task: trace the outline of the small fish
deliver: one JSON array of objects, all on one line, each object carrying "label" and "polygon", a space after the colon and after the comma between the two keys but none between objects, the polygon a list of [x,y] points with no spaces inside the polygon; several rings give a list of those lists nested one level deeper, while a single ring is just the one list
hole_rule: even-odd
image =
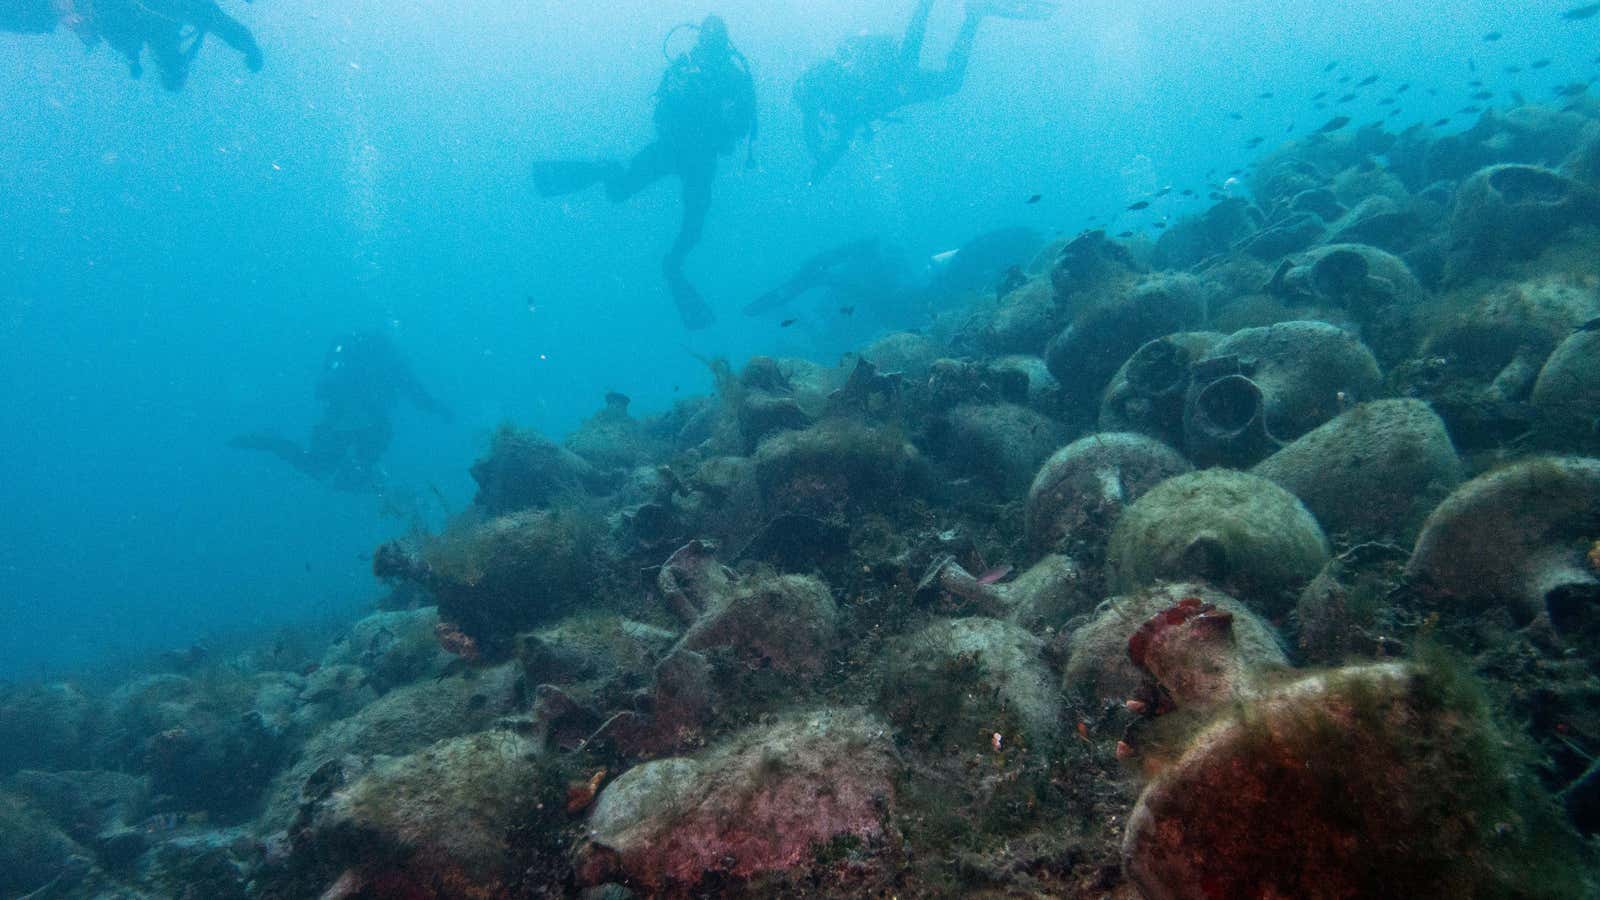
[{"label": "small fish", "polygon": [[990,570],[979,576],[977,580],[979,584],[986,585],[992,585],[997,583],[1009,576],[1013,572],[1013,568],[1010,564],[1005,564]]},{"label": "small fish", "polygon": [[1514,90],[1510,92],[1510,96],[1514,104],[1519,107],[1522,107],[1527,105],[1526,97],[1519,91]]},{"label": "small fish", "polygon": [[1323,91],[1318,93],[1311,98],[1312,101],[1318,101],[1324,99],[1328,96],[1328,91]]},{"label": "small fish", "polygon": [[1172,192],[1172,186],[1168,186],[1161,189],[1154,194],[1153,197],[1158,199],[1167,196]]},{"label": "small fish", "polygon": [[839,315],[848,317],[853,315],[855,311],[855,306],[842,306],[839,309]]},{"label": "small fish", "polygon": [[1329,134],[1340,130],[1347,126],[1351,120],[1348,116],[1339,116],[1332,119],[1317,130],[1317,134]]},{"label": "small fish", "polygon": [[1548,67],[1553,61],[1545,57],[1532,62],[1529,67],[1534,70],[1541,70]]},{"label": "small fish", "polygon": [[1495,95],[1490,91],[1479,91],[1470,96],[1472,100],[1484,101],[1490,99]]},{"label": "small fish", "polygon": [[1433,123],[1434,127],[1443,127],[1449,124],[1451,120],[1449,117],[1439,119]]},{"label": "small fish", "polygon": [[1378,101],[1378,106],[1392,106],[1397,102],[1397,98],[1393,97],[1386,97]]},{"label": "small fish", "polygon": [[1258,147],[1263,143],[1265,139],[1261,137],[1254,137],[1247,141],[1246,144],[1247,148],[1252,149]]},{"label": "small fish", "polygon": [[1587,83],[1575,82],[1567,85],[1557,86],[1554,90],[1555,94],[1560,97],[1574,97],[1582,95],[1587,91],[1588,87]]},{"label": "small fish", "polygon": [[1167,227],[1167,223],[1164,221],[1160,221],[1153,223],[1153,227],[1157,229],[1164,229]]},{"label": "small fish", "polygon": [[1594,318],[1580,325],[1575,329],[1575,333],[1600,331],[1600,318]]},{"label": "small fish", "polygon": [[779,326],[781,328],[789,328],[798,322],[799,319],[793,318],[782,320]]},{"label": "small fish", "polygon": [[1149,208],[1150,204],[1148,201],[1138,201],[1128,206],[1126,211],[1134,212],[1141,211]]},{"label": "small fish", "polygon": [[1594,3],[1572,8],[1561,14],[1561,18],[1568,21],[1581,21],[1593,18],[1596,14],[1600,14],[1600,3]]},{"label": "small fish", "polygon": [[1348,83],[1353,80],[1353,76],[1345,75],[1338,79],[1337,83],[1342,85]]},{"label": "small fish", "polygon": [[1357,84],[1358,87],[1365,87],[1376,83],[1379,79],[1378,75],[1374,74],[1367,77]]},{"label": "small fish", "polygon": [[1351,102],[1357,99],[1359,96],[1351,92],[1338,99],[1337,103],[1342,104]]},{"label": "small fish", "polygon": [[1258,95],[1258,100],[1269,100],[1274,98],[1274,93],[1270,91],[1264,92]]},{"label": "small fish", "polygon": [[1338,61],[1332,61],[1325,66],[1322,71],[1325,74],[1330,73],[1339,65]]},{"label": "small fish", "polygon": [[1228,114],[1228,118],[1235,121],[1242,121],[1243,117],[1241,113],[1237,112],[1231,112]]},{"label": "small fish", "polygon": [[1026,205],[1033,205],[1039,203],[1042,199],[1042,195],[1037,193],[1030,196],[1025,202]]},{"label": "small fish", "polygon": [[1470,72],[1477,73],[1477,65],[1474,59],[1467,59],[1468,67]]},{"label": "small fish", "polygon": [[1130,231],[1124,231],[1116,236],[1121,239],[1126,239],[1131,238],[1135,235],[1133,231],[1129,230]]},{"label": "small fish", "polygon": [[1468,105],[1457,111],[1462,114],[1474,114],[1482,112],[1482,108],[1475,105]]},{"label": "small fish", "polygon": [[1398,94],[1402,94],[1406,92],[1411,88],[1411,85],[1408,81],[1398,86],[1394,91]]},{"label": "small fish", "polygon": [[1194,197],[1196,193],[1193,189],[1186,189],[1181,192],[1181,196],[1186,197]]},{"label": "small fish", "polygon": [[675,393],[681,391],[681,386],[676,384],[672,385],[672,391]]},{"label": "small fish", "polygon": [[1508,65],[1502,70],[1507,74],[1519,74],[1523,71],[1522,67],[1515,65]]},{"label": "small fish", "polygon": [[1499,41],[1503,38],[1503,34],[1498,31],[1491,31],[1483,36],[1482,41],[1491,43]]}]

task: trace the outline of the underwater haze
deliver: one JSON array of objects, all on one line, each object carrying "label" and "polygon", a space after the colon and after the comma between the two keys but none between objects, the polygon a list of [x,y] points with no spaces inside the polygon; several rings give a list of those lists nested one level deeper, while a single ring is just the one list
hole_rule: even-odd
[{"label": "underwater haze", "polygon": [[[331,337],[351,330],[384,329],[462,415],[452,429],[403,421],[387,464],[413,515],[437,515],[434,487],[456,505],[469,496],[463,465],[502,419],[560,438],[615,389],[650,411],[709,384],[695,354],[831,356],[843,350],[735,313],[809,254],[849,238],[880,234],[925,257],[991,228],[1020,224],[1064,234],[1152,189],[1247,163],[1246,138],[1316,121],[1306,102],[1325,60],[1445,91],[1414,104],[1405,121],[1431,120],[1460,106],[1469,60],[1548,56],[1558,62],[1529,88],[1582,77],[1592,33],[1567,29],[1553,16],[1482,1],[1441,7],[1370,2],[1312,9],[1277,3],[1081,3],[1036,28],[1004,23],[986,29],[965,90],[933,107],[911,109],[820,186],[811,187],[791,87],[805,67],[852,33],[900,31],[910,9],[903,2],[731,3],[719,9],[755,70],[762,128],[755,171],[725,164],[693,275],[722,312],[720,326],[702,335],[682,331],[656,272],[677,215],[672,184],[615,208],[596,197],[540,203],[530,188],[529,164],[540,155],[625,155],[647,138],[666,31],[709,10],[688,3],[303,4],[273,0],[237,10],[269,50],[265,71],[252,76],[219,46],[204,54],[183,94],[132,80],[107,46],[87,53],[69,36],[9,37],[0,45],[5,256],[0,291],[0,364],[6,367],[3,575],[3,671],[28,675],[151,647],[182,646],[210,632],[264,629],[327,609],[354,609],[370,591],[365,555],[395,524],[369,502],[336,494],[223,447],[228,435],[258,424],[301,429],[313,414],[308,387]],[[953,2],[937,8],[926,63],[937,64],[959,18]],[[1489,53],[1479,36],[1496,27],[1508,36]]]},{"label": "underwater haze", "polygon": [[[1596,896],[1600,803],[1600,146],[1600,5],[1560,2],[967,0],[476,0],[0,0],[0,897],[1000,896],[1124,897]],[[931,10],[917,67],[900,55],[917,9]],[[711,190],[695,235],[696,183]]]}]

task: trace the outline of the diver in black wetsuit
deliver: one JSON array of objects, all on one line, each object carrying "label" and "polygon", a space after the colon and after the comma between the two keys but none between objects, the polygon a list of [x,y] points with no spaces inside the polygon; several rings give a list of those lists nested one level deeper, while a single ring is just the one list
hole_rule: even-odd
[{"label": "diver in black wetsuit", "polygon": [[378,463],[392,440],[392,412],[401,399],[447,422],[452,420],[451,413],[425,390],[389,340],[378,333],[362,333],[337,338],[326,354],[315,392],[323,408],[306,445],[268,433],[249,433],[232,438],[228,446],[271,453],[312,478],[341,490],[360,491],[382,487],[382,475]]},{"label": "diver in black wetsuit", "polygon": [[206,35],[214,35],[242,54],[250,71],[259,71],[263,65],[263,55],[250,29],[224,11],[212,0],[0,0],[0,30],[28,33],[50,33],[60,24],[74,31],[90,47],[103,41],[127,58],[132,77],[141,77],[143,52],[148,48],[164,87],[175,92],[183,87]]},{"label": "diver in black wetsuit", "polygon": [[885,306],[904,289],[909,279],[902,260],[876,237],[849,242],[827,249],[810,257],[782,284],[768,291],[744,308],[745,315],[756,316],[786,309],[792,301],[814,290],[828,290],[853,313],[857,302],[874,302]]},{"label": "diver in black wetsuit", "polygon": [[962,87],[979,24],[989,16],[1040,21],[1054,13],[1056,4],[1047,0],[968,0],[962,28],[947,56],[944,69],[936,71],[921,69],[920,59],[928,22],[935,0],[919,0],[903,38],[898,44],[888,35],[863,35],[843,42],[832,57],[809,68],[795,87],[794,98],[802,110],[805,141],[815,163],[811,177],[814,182],[826,175],[846,153],[857,135],[872,138],[875,124],[903,107],[952,95]]},{"label": "diver in black wetsuit", "polygon": [[658,137],[625,165],[616,161],[547,161],[535,165],[536,188],[546,198],[569,193],[603,183],[610,201],[622,202],[664,177],[675,175],[682,185],[683,215],[679,232],[663,261],[663,273],[687,328],[709,327],[715,315],[681,271],[686,256],[700,240],[720,156],[730,154],[741,139],[755,140],[757,133],[756,106],[753,79],[745,59],[731,43],[724,20],[712,14],[702,22],[694,49],[672,61],[657,91],[654,121]]}]

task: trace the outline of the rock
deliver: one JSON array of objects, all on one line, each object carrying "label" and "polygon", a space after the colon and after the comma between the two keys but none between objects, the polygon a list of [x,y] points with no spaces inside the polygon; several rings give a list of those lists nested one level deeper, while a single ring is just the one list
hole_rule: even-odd
[{"label": "rock", "polygon": [[1191,597],[1230,616],[1226,643],[1214,645],[1199,659],[1181,659],[1176,651],[1167,657],[1165,670],[1171,687],[1191,682],[1194,674],[1226,670],[1240,676],[1240,683],[1253,685],[1259,675],[1287,666],[1287,661],[1276,631],[1243,603],[1202,583],[1174,582],[1107,600],[1097,609],[1091,620],[1071,633],[1063,682],[1065,689],[1097,703],[1119,703],[1146,694],[1147,670],[1129,654],[1130,642],[1148,621]]},{"label": "rock", "polygon": [[1458,290],[1444,300],[1448,315],[1432,327],[1421,357],[1397,369],[1394,379],[1397,388],[1408,395],[1428,400],[1447,424],[1455,444],[1463,453],[1510,444],[1535,427],[1535,412],[1529,402],[1542,366],[1556,347],[1582,325],[1600,315],[1600,300],[1593,291],[1561,275],[1546,275]]},{"label": "rock", "polygon": [[767,515],[802,513],[824,518],[852,511],[883,509],[895,503],[919,479],[921,460],[915,449],[891,432],[842,420],[831,420],[805,430],[780,433],[763,442],[755,456],[755,477]]},{"label": "rock", "polygon": [[1319,247],[1280,267],[1267,291],[1291,304],[1309,305],[1342,312],[1359,326],[1361,337],[1383,364],[1392,365],[1414,354],[1419,348],[1426,293],[1403,260],[1375,247],[1346,243]]},{"label": "rock", "polygon": [[488,728],[500,717],[524,710],[530,693],[516,664],[509,664],[473,672],[469,675],[426,681],[393,690],[353,716],[330,725],[307,741],[292,766],[275,775],[261,823],[267,833],[286,826],[298,810],[305,785],[318,771],[345,758],[364,760],[380,754],[408,754],[435,742]]},{"label": "rock", "polygon": [[1026,384],[1026,395],[1015,399],[1026,403],[1035,410],[1050,415],[1060,408],[1061,392],[1059,383],[1050,372],[1041,356],[1009,355],[992,360],[990,366],[997,376],[997,380],[1004,382],[1011,378],[1019,379]]},{"label": "rock", "polygon": [[1406,897],[1575,896],[1583,893],[1573,855],[1576,842],[1557,821],[1531,773],[1520,773],[1511,765],[1500,734],[1476,707],[1438,678],[1394,666],[1376,666],[1309,677],[1225,716],[1200,734],[1178,760],[1146,788],[1128,821],[1122,852],[1126,873],[1148,900],[1207,900],[1219,897]]},{"label": "rock", "polygon": [[1190,458],[1198,465],[1250,465],[1264,458],[1279,446],[1332,419],[1351,403],[1374,397],[1382,387],[1382,376],[1371,352],[1350,334],[1323,322],[1298,321],[1241,330],[1215,345],[1207,356],[1191,365],[1192,381],[1186,404],[1185,435]]},{"label": "rock", "polygon": [[1174,477],[1152,488],[1126,510],[1112,532],[1107,555],[1107,584],[1114,593],[1130,594],[1159,580],[1203,578],[1241,598],[1268,617],[1276,617],[1290,610],[1299,591],[1316,576],[1329,557],[1328,543],[1315,519],[1296,497],[1264,478],[1227,470],[1215,469]]},{"label": "rock", "polygon": [[411,553],[396,541],[380,549],[375,571],[380,577],[413,581],[425,587],[435,599],[443,625],[466,636],[469,641],[456,641],[456,653],[468,657],[505,658],[516,633],[535,628],[589,602],[605,550],[602,523],[583,512],[576,510],[529,510],[457,527],[426,543],[407,566],[390,565],[386,560]]},{"label": "rock", "polygon": [[532,743],[509,731],[490,731],[441,741],[410,755],[382,760],[344,789],[332,793],[319,803],[295,839],[295,853],[324,865],[331,863],[358,867],[363,881],[385,896],[399,896],[402,883],[426,887],[445,885],[446,896],[508,896],[521,871],[513,844],[519,830],[551,815],[540,815],[539,804],[557,797],[543,782]]},{"label": "rock", "polygon": [[1397,653],[1402,647],[1394,636],[1401,626],[1389,597],[1402,584],[1409,551],[1393,544],[1369,543],[1357,545],[1330,561],[1302,593],[1297,604],[1298,646],[1306,662],[1325,665],[1349,662],[1358,657],[1379,658]]},{"label": "rock", "polygon": [[1491,165],[1465,181],[1458,192],[1450,224],[1452,280],[1459,280],[1496,271],[1507,263],[1529,259],[1564,239],[1576,227],[1594,224],[1600,217],[1600,193],[1552,170],[1530,165]]},{"label": "rock", "polygon": [[1324,530],[1350,544],[1374,541],[1397,541],[1410,546],[1429,513],[1461,482],[1463,468],[1443,423],[1424,402],[1413,400],[1386,400],[1360,405],[1298,439],[1253,468],[1252,473],[1273,481],[1302,500]]},{"label": "rock", "polygon": [[977,478],[999,491],[1009,494],[1025,490],[1041,462],[1060,444],[1062,429],[1058,423],[1024,406],[1004,404],[960,405],[939,420],[929,437],[935,454],[960,473]]},{"label": "rock", "polygon": [[981,311],[963,327],[963,336],[987,356],[1038,353],[1058,329],[1057,320],[1058,310],[1054,297],[1054,288],[1047,278],[1035,278],[1027,281],[1020,287],[994,302],[990,308]]},{"label": "rock", "polygon": [[439,621],[436,608],[426,607],[417,609],[375,613],[358,621],[324,653],[320,664],[323,668],[348,665],[359,666],[367,673],[369,684],[380,693],[413,681],[440,676],[455,658],[441,648],[434,632]]},{"label": "rock", "polygon": [[569,497],[582,494],[587,485],[601,483],[601,477],[588,462],[574,453],[532,432],[519,431],[507,425],[500,428],[493,437],[488,455],[474,463],[470,472],[479,488],[473,504],[486,513],[495,516],[549,506]]},{"label": "rock", "polygon": [[90,854],[42,816],[11,796],[0,793],[0,896],[21,897],[49,885],[63,890],[77,883],[94,866]]},{"label": "rock", "polygon": [[910,379],[920,379],[925,377],[931,363],[942,355],[934,343],[924,335],[907,332],[895,332],[880,338],[860,353],[861,357],[872,362],[880,372],[899,373]]},{"label": "rock", "polygon": [[762,440],[779,432],[804,429],[812,423],[811,417],[801,406],[789,377],[773,358],[757,356],[751,359],[741,373],[736,415],[745,453],[753,452]]},{"label": "rock", "polygon": [[1099,427],[1101,431],[1132,431],[1144,434],[1178,448],[1184,447],[1184,410],[1190,385],[1190,367],[1193,362],[1204,357],[1227,336],[1212,332],[1182,332],[1155,339],[1141,346],[1118,370],[1104,394],[1100,408]]},{"label": "rock", "polygon": [[1123,510],[1156,484],[1190,470],[1189,464],[1171,448],[1143,435],[1124,433],[1101,433],[1082,438],[1056,452],[1039,470],[1028,493],[1025,526],[1029,545],[1037,551],[1056,550],[1095,567],[1103,560],[1106,541]]},{"label": "rock", "polygon": [[834,644],[838,613],[828,586],[809,576],[788,575],[771,577],[753,577],[709,599],[709,605],[680,640],[679,648],[702,651],[714,648],[727,651],[748,667],[765,669],[803,680],[815,677],[827,668]]},{"label": "rock", "polygon": [[1205,314],[1205,284],[1191,275],[1150,275],[1124,290],[1091,300],[1047,347],[1045,357],[1049,369],[1061,385],[1069,404],[1096,405],[1111,377],[1142,344],[1168,334],[1188,330],[1200,324]]},{"label": "rock", "polygon": [[971,752],[992,746],[992,734],[1001,733],[1003,744],[1047,754],[1061,735],[1056,684],[1042,658],[1043,642],[1021,627],[995,619],[977,617],[937,621],[918,632],[899,639],[891,650],[879,702],[901,734],[920,744],[956,752]]},{"label": "rock", "polygon": [[1060,554],[1048,554],[1008,583],[999,586],[1006,606],[1010,608],[1007,619],[1034,632],[1063,629],[1070,619],[1091,609],[1101,596],[1098,578],[1093,578],[1073,560]]},{"label": "rock", "polygon": [[1429,181],[1447,180],[1462,181],[1485,167],[1497,164],[1516,163],[1534,166],[1552,166],[1558,164],[1581,143],[1587,122],[1585,117],[1540,106],[1523,106],[1503,112],[1495,109],[1488,109],[1473,126],[1464,132],[1439,138],[1426,148],[1425,179]]},{"label": "rock", "polygon": [[803,870],[821,844],[844,837],[870,842],[883,838],[883,819],[893,792],[894,752],[887,725],[860,709],[827,709],[785,716],[773,724],[743,731],[695,757],[676,757],[645,763],[629,770],[604,789],[589,819],[588,842],[579,863],[580,878],[590,885],[623,878],[652,892],[690,888],[712,876],[743,879],[762,873]]},{"label": "rock", "polygon": [[98,725],[99,711],[97,702],[77,686],[60,682],[41,685],[0,685],[0,776],[24,768],[70,768],[87,766],[90,761],[90,745]]},{"label": "rock", "polygon": [[1243,242],[1239,248],[1246,254],[1267,262],[1273,262],[1291,254],[1298,253],[1318,242],[1323,236],[1326,226],[1321,217],[1308,213],[1297,213],[1270,224]]},{"label": "rock", "polygon": [[1059,252],[1051,272],[1051,279],[1057,302],[1074,311],[1083,296],[1101,293],[1128,282],[1145,271],[1145,267],[1136,261],[1126,248],[1108,239],[1103,230],[1087,232],[1072,240]]},{"label": "rock", "polygon": [[616,392],[606,394],[605,407],[583,422],[564,442],[567,449],[598,470],[626,470],[647,464],[660,450],[638,421],[628,413],[629,397]]},{"label": "rock", "polygon": [[1150,260],[1155,269],[1188,269],[1213,256],[1227,252],[1233,245],[1258,231],[1265,222],[1260,212],[1244,198],[1228,198],[1216,204],[1200,216],[1182,218],[1158,238]]},{"label": "rock", "polygon": [[1600,599],[1600,574],[1586,557],[1600,531],[1600,459],[1567,457],[1528,459],[1475,478],[1451,494],[1427,520],[1406,571],[1407,578],[1454,598],[1471,613],[1504,606],[1519,623],[1546,616],[1558,626]]},{"label": "rock", "polygon": [[1541,440],[1548,445],[1578,449],[1600,449],[1600,328],[1578,330],[1560,344],[1546,361],[1532,390],[1531,400],[1537,416]]},{"label": "rock", "polygon": [[146,817],[149,800],[149,785],[145,778],[123,773],[95,770],[52,772],[24,769],[9,780],[7,788],[81,845],[92,848],[104,854],[106,843],[115,839],[119,832],[141,824]]}]

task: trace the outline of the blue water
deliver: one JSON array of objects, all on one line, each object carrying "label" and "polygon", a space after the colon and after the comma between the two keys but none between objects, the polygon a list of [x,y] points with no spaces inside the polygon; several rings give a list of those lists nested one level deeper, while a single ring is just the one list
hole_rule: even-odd
[{"label": "blue water", "polygon": [[[1359,123],[1379,118],[1386,85],[1411,81],[1397,125],[1431,121],[1469,103],[1470,79],[1544,100],[1553,85],[1592,78],[1598,23],[1562,23],[1564,4],[1487,2],[1072,2],[1048,23],[986,22],[960,95],[908,111],[813,187],[790,89],[803,69],[857,31],[900,33],[910,5],[902,0],[729,0],[718,7],[755,69],[762,129],[753,170],[725,160],[705,238],[688,270],[721,317],[713,330],[685,333],[660,283],[657,262],[678,223],[677,188],[666,182],[626,205],[593,194],[546,202],[533,195],[528,168],[538,157],[628,154],[647,141],[664,33],[709,9],[688,2],[418,2],[263,0],[225,6],[254,29],[267,58],[259,76],[213,40],[181,94],[136,80],[106,47],[87,54],[72,35],[0,36],[0,612],[0,676],[32,676],[354,612],[380,593],[369,572],[370,549],[408,527],[435,526],[472,497],[467,467],[504,419],[558,438],[599,407],[608,389],[631,395],[636,413],[656,412],[710,384],[697,355],[806,355],[825,362],[871,334],[745,318],[737,310],[812,253],[849,238],[880,234],[923,259],[990,228],[1021,224],[1068,235],[1166,184],[1199,188],[1197,201],[1170,194],[1145,215],[1111,219],[1114,232],[1203,208],[1206,175],[1243,166],[1289,132],[1302,135],[1334,114],[1308,105],[1341,72],[1384,79],[1344,111]],[[457,418],[451,425],[402,410],[385,464],[392,489],[384,499],[333,491],[270,459],[226,449],[230,435],[263,426],[302,436],[318,412],[311,389],[329,339],[350,329],[386,332]],[[924,65],[938,66],[960,15],[954,1],[937,9]],[[1508,76],[1503,67],[1551,57],[1549,69]]]}]

